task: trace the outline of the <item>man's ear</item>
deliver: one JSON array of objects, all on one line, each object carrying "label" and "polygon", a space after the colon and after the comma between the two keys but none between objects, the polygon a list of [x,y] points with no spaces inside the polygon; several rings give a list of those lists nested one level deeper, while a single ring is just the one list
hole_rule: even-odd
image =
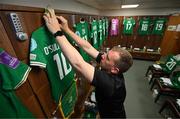
[{"label": "man's ear", "polygon": [[119,72],[119,68],[115,67],[112,67],[111,69],[111,73],[116,74],[120,73]]}]

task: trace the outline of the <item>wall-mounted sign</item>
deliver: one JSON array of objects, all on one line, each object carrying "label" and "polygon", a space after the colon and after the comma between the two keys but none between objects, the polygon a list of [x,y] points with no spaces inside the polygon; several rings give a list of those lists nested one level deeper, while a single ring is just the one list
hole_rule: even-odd
[{"label": "wall-mounted sign", "polygon": [[176,31],[176,27],[178,26],[175,25],[169,25],[167,29],[167,31]]},{"label": "wall-mounted sign", "polygon": [[178,24],[177,27],[176,31],[179,32],[180,32],[180,24]]}]

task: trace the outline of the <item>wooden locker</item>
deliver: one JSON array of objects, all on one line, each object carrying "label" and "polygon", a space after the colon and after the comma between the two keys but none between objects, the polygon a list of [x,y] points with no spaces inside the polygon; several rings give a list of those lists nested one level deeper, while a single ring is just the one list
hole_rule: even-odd
[{"label": "wooden locker", "polygon": [[[163,40],[161,44],[161,52],[162,56],[166,56],[170,54],[179,54],[180,52],[180,44],[179,46],[180,42],[179,44],[180,38],[180,31],[172,30],[174,31],[166,30],[164,35]],[[179,24],[180,24],[180,15],[176,16],[170,16],[169,20],[168,25],[169,26],[173,25],[176,26]]]},{"label": "wooden locker", "polygon": [[[27,108],[30,111],[36,116],[34,117],[41,118],[45,118],[45,115],[41,108],[40,104],[39,103],[34,94],[29,82],[29,76],[25,83],[20,86],[20,87],[15,90],[17,96]],[[0,19],[0,48],[2,48],[8,53],[12,56],[14,57],[18,57],[17,56],[15,52],[14,48],[11,43],[11,40],[10,42],[7,32],[6,34],[6,29],[5,29],[3,24]],[[26,62],[24,61],[20,60],[23,62]],[[31,76],[31,71],[30,74]]]}]

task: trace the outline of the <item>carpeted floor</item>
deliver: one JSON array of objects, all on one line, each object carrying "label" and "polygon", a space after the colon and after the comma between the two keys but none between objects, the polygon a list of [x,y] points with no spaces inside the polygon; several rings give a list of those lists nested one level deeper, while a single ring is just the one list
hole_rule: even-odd
[{"label": "carpeted floor", "polygon": [[160,110],[160,105],[154,103],[154,100],[152,96],[152,92],[150,90],[150,84],[149,86],[148,81],[145,77],[145,74],[149,65],[153,64],[155,62],[150,61],[138,60],[134,60],[134,61],[133,65],[129,71],[124,74],[125,78],[127,93],[126,99],[125,102],[125,106],[127,118],[144,118],[142,119],[149,118],[163,118],[158,112],[159,108]]}]

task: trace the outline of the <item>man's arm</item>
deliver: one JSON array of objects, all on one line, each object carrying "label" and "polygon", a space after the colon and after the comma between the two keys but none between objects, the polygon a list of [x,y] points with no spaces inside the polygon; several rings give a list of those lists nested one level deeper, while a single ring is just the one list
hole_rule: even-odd
[{"label": "man's arm", "polygon": [[94,74],[94,72],[95,68],[91,65],[83,60],[82,56],[79,53],[69,42],[66,38],[65,36],[57,36],[56,39],[58,42],[60,46],[63,53],[66,57],[77,72],[80,73],[81,77],[82,76],[90,82],[92,82]]},{"label": "man's arm", "polygon": [[57,16],[57,18],[61,21],[61,25],[60,25],[63,30],[70,36],[73,38],[73,39],[78,45],[79,46],[87,53],[92,57],[95,59],[99,53],[100,52],[96,50],[88,41],[84,40],[76,34],[68,27],[68,23],[66,19],[65,18],[61,16]]},{"label": "man's arm", "polygon": [[[81,74],[81,76],[82,76],[90,82],[92,82],[94,74],[94,72],[95,68],[91,65],[84,61],[82,57],[79,53],[68,41],[64,35],[60,36],[56,36],[56,40],[57,40],[62,51],[65,56],[69,61],[72,66],[77,72]],[[53,34],[57,32],[57,31],[61,31],[60,26],[56,17],[53,9],[50,9],[48,14],[47,12],[46,15],[43,16],[46,23],[46,25],[51,33]]]}]

